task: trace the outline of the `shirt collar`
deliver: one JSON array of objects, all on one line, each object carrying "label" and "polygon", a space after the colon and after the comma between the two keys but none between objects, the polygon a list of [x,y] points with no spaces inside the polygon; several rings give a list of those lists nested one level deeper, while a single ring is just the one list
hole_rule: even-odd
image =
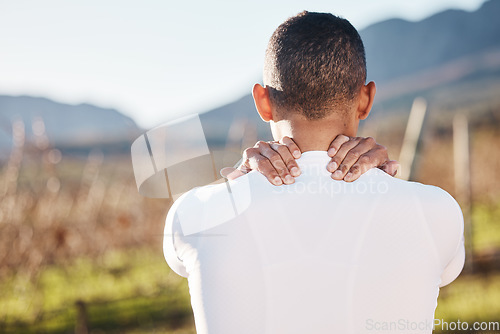
[{"label": "shirt collar", "polygon": [[331,157],[328,156],[327,151],[307,151],[302,153],[300,158],[296,160],[298,165],[301,170],[301,174],[319,174],[330,175],[326,168],[327,164],[331,161]]}]

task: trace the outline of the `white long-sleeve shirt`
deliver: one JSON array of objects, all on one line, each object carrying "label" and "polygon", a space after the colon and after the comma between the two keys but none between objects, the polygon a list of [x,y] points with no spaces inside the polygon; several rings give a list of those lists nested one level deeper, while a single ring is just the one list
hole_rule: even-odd
[{"label": "white long-sleeve shirt", "polygon": [[454,281],[464,264],[463,217],[458,204],[448,193],[437,187],[399,180],[377,169],[370,170],[353,183],[333,180],[325,167],[330,159],[325,151],[309,151],[297,160],[302,172],[293,185],[273,186],[259,172],[252,172],[226,184],[196,188],[185,194],[174,203],[167,216],[164,241],[164,253],[169,266],[178,274],[188,278],[189,287],[197,332],[221,334],[268,333],[388,333],[392,332],[431,333],[434,314],[440,287]]}]

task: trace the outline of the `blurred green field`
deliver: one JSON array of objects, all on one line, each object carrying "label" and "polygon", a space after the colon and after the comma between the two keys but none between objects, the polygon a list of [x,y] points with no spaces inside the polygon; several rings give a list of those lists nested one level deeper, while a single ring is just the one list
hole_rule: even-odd
[{"label": "blurred green field", "polygon": [[186,280],[171,272],[162,256],[161,249],[156,252],[149,249],[136,249],[128,251],[115,251],[107,253],[98,259],[80,258],[65,266],[57,265],[45,266],[40,272],[36,280],[32,280],[26,275],[19,273],[3,280],[0,286],[1,305],[0,322],[0,333],[39,333],[43,332],[58,333],[66,333],[74,331],[78,314],[76,302],[83,302],[87,313],[89,329],[93,332],[167,333],[191,333],[193,327],[191,310]]},{"label": "blurred green field", "polygon": [[472,210],[473,232],[473,237],[472,244],[475,252],[481,252],[487,250],[500,248],[500,203],[496,205],[490,204],[476,204]]}]

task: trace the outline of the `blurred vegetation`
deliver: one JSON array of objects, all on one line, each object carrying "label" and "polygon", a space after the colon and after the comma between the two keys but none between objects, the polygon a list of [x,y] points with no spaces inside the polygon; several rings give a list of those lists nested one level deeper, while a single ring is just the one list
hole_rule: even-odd
[{"label": "blurred vegetation", "polygon": [[79,313],[77,303],[84,306],[89,328],[94,332],[138,332],[143,331],[189,333],[192,326],[192,315],[186,281],[169,270],[160,252],[149,249],[112,251],[93,259],[83,257],[75,259],[71,264],[45,266],[33,281],[27,274],[9,275],[0,286],[2,304],[0,333],[38,333],[43,332],[64,333],[73,332]]},{"label": "blurred vegetation", "polygon": [[43,133],[32,143],[24,143],[24,124],[14,123],[15,145],[0,174],[0,333],[65,333],[78,332],[77,324],[84,323],[91,332],[141,333],[146,332],[193,333],[193,319],[186,281],[171,272],[162,255],[163,225],[170,201],[146,199],[138,194],[131,167],[130,156],[105,156],[98,150],[92,151],[87,157],[63,156],[59,150],[49,146]]}]

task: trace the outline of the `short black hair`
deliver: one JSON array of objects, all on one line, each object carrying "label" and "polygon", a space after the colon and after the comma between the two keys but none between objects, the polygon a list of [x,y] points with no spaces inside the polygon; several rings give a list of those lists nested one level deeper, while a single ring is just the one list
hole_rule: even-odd
[{"label": "short black hair", "polygon": [[277,28],[270,39],[266,52],[264,68],[264,83],[269,89],[272,103],[277,107],[278,111],[296,111],[301,113],[309,120],[320,119],[334,110],[345,110],[356,97],[362,84],[366,82],[366,63],[364,47],[360,36],[355,28],[347,20],[328,13],[319,13],[304,11],[288,19]]}]

